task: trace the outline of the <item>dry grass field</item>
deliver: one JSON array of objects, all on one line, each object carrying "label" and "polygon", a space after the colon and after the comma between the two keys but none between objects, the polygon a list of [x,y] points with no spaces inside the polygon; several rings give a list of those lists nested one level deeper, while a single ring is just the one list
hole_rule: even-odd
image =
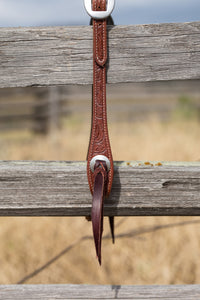
[{"label": "dry grass field", "polygon": [[[91,224],[83,218],[0,218],[0,284],[12,284],[21,281],[27,283],[63,283],[114,284],[169,284],[200,283],[200,218],[188,217],[135,217],[125,218],[116,218],[116,244],[112,245],[109,235],[109,230],[107,218],[105,218],[103,249],[103,266],[99,267],[96,259],[92,236]],[[114,159],[118,160],[173,161],[198,161],[200,157],[200,124],[196,121],[173,121],[161,124],[155,117],[144,123],[112,123],[109,127]],[[0,160],[8,160],[85,160],[87,150],[90,128],[89,121],[74,116],[65,121],[65,125],[61,131],[53,133],[47,137],[35,136],[25,131],[20,133],[1,134],[0,143]],[[26,276],[35,271],[34,276],[21,280]]]}]

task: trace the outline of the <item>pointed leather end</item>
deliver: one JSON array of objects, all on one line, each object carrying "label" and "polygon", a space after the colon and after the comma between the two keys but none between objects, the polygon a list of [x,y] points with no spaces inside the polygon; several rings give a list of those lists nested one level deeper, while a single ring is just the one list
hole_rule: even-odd
[{"label": "pointed leather end", "polygon": [[115,244],[115,240],[114,225],[114,217],[109,217],[110,228],[111,232],[112,240],[113,244]]},{"label": "pointed leather end", "polygon": [[102,255],[98,256],[98,260],[100,267],[101,265],[101,256]]}]

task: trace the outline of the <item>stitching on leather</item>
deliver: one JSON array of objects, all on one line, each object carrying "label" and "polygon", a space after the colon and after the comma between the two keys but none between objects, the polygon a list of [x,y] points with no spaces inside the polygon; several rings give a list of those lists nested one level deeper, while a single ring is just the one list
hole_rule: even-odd
[{"label": "stitching on leather", "polygon": [[95,29],[94,27],[95,31],[95,41],[96,47],[95,51],[96,55],[95,59],[97,63],[98,64],[103,67],[106,63],[107,60],[106,41],[107,43],[106,39],[105,28],[105,22],[107,21],[101,21],[102,23],[103,39],[102,43],[103,49],[103,58],[101,59],[100,60],[99,55],[98,38],[98,33],[97,35],[98,29],[98,24],[100,24],[100,20],[99,22],[95,22]]},{"label": "stitching on leather", "polygon": [[[97,32],[98,28],[97,27],[98,21],[94,20],[93,24],[95,32],[94,36],[95,38],[95,53],[96,57],[94,57],[93,61],[94,73],[95,79],[94,77],[93,98],[93,123],[92,128],[91,139],[88,154],[88,176],[90,188],[92,189],[93,183],[93,175],[90,169],[89,163],[92,158],[94,154],[95,137],[96,131],[97,110],[97,106],[95,105],[97,102],[97,96],[96,92],[98,88],[99,90],[101,86],[97,81],[97,77],[98,77],[97,73],[100,67],[97,62],[96,58],[98,55]],[[103,92],[102,98],[103,110],[103,126],[104,134],[106,149],[106,153],[111,162],[111,169],[108,173],[108,186],[107,191],[110,192],[112,184],[113,169],[112,154],[111,152],[109,139],[107,125],[107,116],[106,111],[107,113],[106,102],[106,85],[105,87],[106,81],[106,70],[104,65],[101,71],[102,73],[100,74],[102,78],[103,82],[102,88],[103,87],[102,93]],[[102,23],[103,29],[103,50],[105,54],[105,49],[107,52],[106,46],[105,39],[107,39],[106,33],[105,28],[106,30],[106,23]],[[97,5],[97,0],[93,0],[95,1],[94,5]]]},{"label": "stitching on leather", "polygon": [[[94,26],[95,34],[95,51],[96,55],[95,59],[98,64],[103,67],[105,64],[107,60],[106,45],[105,28],[105,21],[106,23],[105,19],[104,21],[94,21],[93,26]],[[98,24],[100,24],[100,22],[102,22],[103,32],[103,56],[102,61],[99,57],[98,48],[98,33],[97,35],[98,29]],[[97,4],[97,0],[95,0],[95,3],[93,9],[97,9],[98,5]],[[104,1],[104,10],[105,8],[106,3]],[[99,5],[100,7],[100,2]]]}]

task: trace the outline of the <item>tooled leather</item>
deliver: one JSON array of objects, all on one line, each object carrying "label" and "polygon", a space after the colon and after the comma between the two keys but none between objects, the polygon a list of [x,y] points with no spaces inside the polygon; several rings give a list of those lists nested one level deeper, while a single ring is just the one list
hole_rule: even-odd
[{"label": "tooled leather", "polygon": [[[93,195],[94,181],[95,176],[90,169],[90,162],[93,157],[97,155],[103,155],[107,157],[110,161],[111,165],[110,171],[108,173],[107,187],[107,191],[106,196],[108,196],[111,190],[114,170],[113,169],[113,161],[108,132],[107,123],[106,95],[106,73],[107,51],[107,30],[106,19],[104,20],[93,20],[93,39],[94,43],[93,48],[94,52],[93,63],[93,68],[94,72],[93,79],[93,106],[92,123],[92,127],[89,147],[87,160],[88,160],[87,166],[87,170],[88,180],[91,192]],[[93,0],[93,10],[106,10],[106,0]]]}]

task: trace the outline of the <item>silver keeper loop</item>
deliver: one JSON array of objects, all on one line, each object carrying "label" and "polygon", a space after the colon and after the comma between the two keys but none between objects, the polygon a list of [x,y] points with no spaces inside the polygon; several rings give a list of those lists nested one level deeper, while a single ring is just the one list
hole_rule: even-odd
[{"label": "silver keeper loop", "polygon": [[97,160],[104,161],[106,162],[107,168],[108,173],[109,171],[111,166],[110,161],[106,156],[102,155],[98,155],[94,157],[93,157],[91,161],[90,162],[90,168],[93,173],[94,171],[94,167]]},{"label": "silver keeper loop", "polygon": [[105,11],[93,11],[92,8],[92,1],[90,0],[84,0],[84,5],[87,12],[91,18],[96,19],[103,19],[108,18],[111,14],[114,8],[115,4],[115,0],[107,0],[107,10]]}]

